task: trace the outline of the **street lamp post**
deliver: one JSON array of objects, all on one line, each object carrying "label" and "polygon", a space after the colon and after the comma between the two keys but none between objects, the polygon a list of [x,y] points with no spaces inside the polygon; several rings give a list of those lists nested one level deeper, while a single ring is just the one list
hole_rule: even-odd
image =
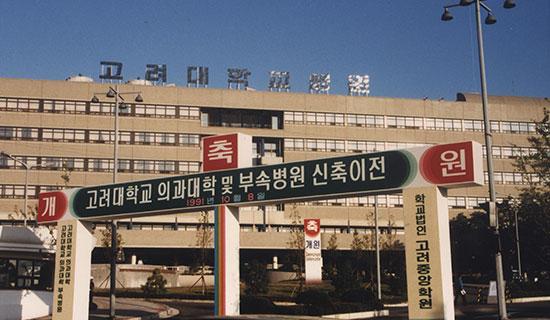
[{"label": "street lamp post", "polygon": [[[503,270],[501,252],[501,244],[499,230],[498,214],[496,210],[496,192],[494,186],[494,176],[492,156],[492,136],[488,111],[488,102],[486,81],[484,51],[480,12],[482,7],[488,14],[484,22],[489,25],[496,23],[496,19],[493,14],[491,9],[480,0],[460,0],[459,4],[445,6],[441,20],[446,21],[452,20],[453,18],[448,9],[453,7],[462,6],[469,6],[475,2],[475,7],[478,47],[478,53],[480,73],[482,104],[484,127],[484,133],[486,153],[486,162],[488,174],[488,186],[490,199],[489,209],[489,213],[491,224],[496,242],[495,256],[496,276],[499,316],[500,319],[508,319],[506,308]],[[515,7],[514,0],[505,0],[503,7],[509,9]]]},{"label": "street lamp post", "polygon": [[380,255],[379,234],[378,211],[378,197],[376,194],[375,198],[374,207],[375,230],[375,242],[376,258],[377,280],[377,296],[380,301],[382,299],[381,286],[381,274]]},{"label": "street lamp post", "polygon": [[24,216],[24,226],[27,226],[28,210],[28,175],[30,167],[29,166],[26,162],[19,160],[10,154],[7,153],[1,150],[0,155],[7,157],[22,165],[25,169],[25,179],[24,200],[24,206],[23,210]]},{"label": "street lamp post", "polygon": [[[136,95],[135,100],[137,102],[144,102],[140,92],[120,92],[117,84],[113,87],[109,87],[109,90],[106,94],[107,97],[115,99],[114,114],[114,140],[113,163],[113,175],[112,177],[113,183],[117,183],[118,163],[118,153],[119,131],[119,111],[121,107],[120,100],[124,101],[123,95]],[[116,277],[117,239],[117,223],[112,219],[110,223],[111,233],[111,250],[110,273],[110,318],[114,320],[116,316],[115,307],[115,301],[116,297],[115,293],[116,287]],[[99,103],[99,98],[94,93],[94,95],[90,102]]]}]

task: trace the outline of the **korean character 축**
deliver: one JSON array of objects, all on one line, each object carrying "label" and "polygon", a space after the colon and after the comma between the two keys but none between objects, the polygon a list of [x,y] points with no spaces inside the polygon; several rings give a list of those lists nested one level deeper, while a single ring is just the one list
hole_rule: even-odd
[{"label": "korean character \ucd95", "polygon": [[341,181],[342,183],[346,183],[347,178],[346,165],[341,161],[335,161],[331,166],[331,170],[330,175],[331,181]]}]

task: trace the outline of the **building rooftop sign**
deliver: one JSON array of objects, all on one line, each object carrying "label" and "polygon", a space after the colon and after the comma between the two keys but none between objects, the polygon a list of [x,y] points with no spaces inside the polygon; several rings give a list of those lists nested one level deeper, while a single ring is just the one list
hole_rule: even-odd
[{"label": "building rooftop sign", "polygon": [[483,184],[481,145],[472,141],[458,143],[362,154],[246,168],[214,171],[195,174],[63,190],[54,192],[39,193],[38,223],[49,223],[67,219],[102,220],[109,218],[122,218],[210,209],[218,205],[248,206],[284,202],[306,201],[375,193],[398,193],[405,187],[433,185],[444,186],[448,188]]}]

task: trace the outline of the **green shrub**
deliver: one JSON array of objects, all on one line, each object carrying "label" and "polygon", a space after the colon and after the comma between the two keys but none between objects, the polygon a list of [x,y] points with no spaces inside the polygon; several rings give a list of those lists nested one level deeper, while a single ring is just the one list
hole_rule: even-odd
[{"label": "green shrub", "polygon": [[166,284],[167,282],[161,274],[160,269],[156,268],[155,270],[154,268],[153,274],[149,277],[148,278],[146,284],[141,286],[141,287],[143,291],[146,295],[157,295],[166,293]]},{"label": "green shrub", "polygon": [[297,296],[296,302],[305,306],[308,315],[316,315],[329,314],[334,312],[334,305],[332,299],[325,291],[313,289],[311,290],[306,290],[301,293]]},{"label": "green shrub", "polygon": [[243,296],[240,300],[240,309],[241,313],[246,314],[269,314],[275,312],[276,307],[270,299],[264,297],[250,296]]},{"label": "green shrub", "polygon": [[340,299],[344,302],[355,303],[359,303],[364,305],[370,308],[379,310],[383,308],[383,305],[371,289],[361,288],[353,289],[343,292]]},{"label": "green shrub", "polygon": [[245,285],[245,293],[248,295],[256,295],[260,293],[267,293],[268,289],[267,282],[267,276],[266,265],[262,264],[257,260],[253,260],[248,264],[244,264],[242,269],[241,276]]}]

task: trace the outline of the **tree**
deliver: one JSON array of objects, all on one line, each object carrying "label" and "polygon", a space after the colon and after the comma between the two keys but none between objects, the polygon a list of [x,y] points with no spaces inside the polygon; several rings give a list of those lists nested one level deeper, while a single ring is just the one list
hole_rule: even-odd
[{"label": "tree", "polygon": [[213,237],[213,232],[209,222],[209,215],[208,211],[201,211],[199,218],[199,227],[197,228],[196,239],[196,244],[199,248],[198,265],[200,277],[191,287],[191,290],[199,281],[201,284],[201,292],[204,296],[206,292],[206,286],[205,275],[207,260],[207,252],[208,248],[212,245]]},{"label": "tree", "polygon": [[[527,186],[522,188],[518,197],[514,198],[510,196],[501,203],[497,204],[499,215],[499,224],[504,266],[517,266],[517,253],[515,239],[515,216],[517,214],[520,239],[522,264],[522,269],[532,275],[537,275],[542,272],[550,269],[550,203],[550,116],[549,111],[545,109],[543,119],[539,122],[535,121],[535,125],[537,134],[528,138],[530,146],[534,152],[518,157],[515,162],[516,172],[521,173]],[[492,275],[494,271],[493,259],[494,245],[494,240],[488,224],[488,218],[486,212],[475,212],[468,217],[462,214],[451,220],[451,237],[453,256],[454,270],[463,273],[472,273],[477,272]],[[509,274],[512,267],[504,269]]]},{"label": "tree", "polygon": [[337,249],[338,247],[337,243],[338,239],[336,233],[332,233],[330,237],[327,245],[327,249],[323,257],[323,269],[324,277],[332,281],[337,272],[337,268],[336,268],[338,260],[340,260],[340,254]]},{"label": "tree", "polygon": [[520,193],[517,206],[507,206],[501,211],[511,219],[513,214],[517,213],[519,230],[521,241],[522,258],[525,271],[537,273],[550,269],[550,214],[550,111],[545,108],[543,117],[541,121],[535,123],[536,135],[528,137],[530,147],[536,152],[516,158],[515,169],[522,174],[524,179],[528,184]]},{"label": "tree", "polygon": [[242,274],[242,278],[245,284],[245,293],[248,295],[256,295],[259,293],[267,293],[268,289],[267,282],[267,274],[266,265],[259,262],[258,260],[254,259],[250,263],[244,264],[244,266]]},{"label": "tree", "polygon": [[[112,234],[111,229],[111,225],[112,224],[108,223],[105,225],[105,229],[100,230],[101,237],[100,242],[101,246],[110,249],[106,251],[106,258],[109,260],[111,256],[111,240]],[[124,242],[121,233],[117,232],[116,238],[117,258],[116,256],[117,261],[123,261],[125,260],[123,248]]]},{"label": "tree", "polygon": [[292,250],[289,256],[295,273],[295,277],[298,281],[298,293],[302,292],[305,282],[303,274],[304,270],[304,258],[305,240],[303,222],[298,212],[296,203],[293,203],[291,209],[290,216],[292,223],[289,239],[287,243],[288,247]]}]

